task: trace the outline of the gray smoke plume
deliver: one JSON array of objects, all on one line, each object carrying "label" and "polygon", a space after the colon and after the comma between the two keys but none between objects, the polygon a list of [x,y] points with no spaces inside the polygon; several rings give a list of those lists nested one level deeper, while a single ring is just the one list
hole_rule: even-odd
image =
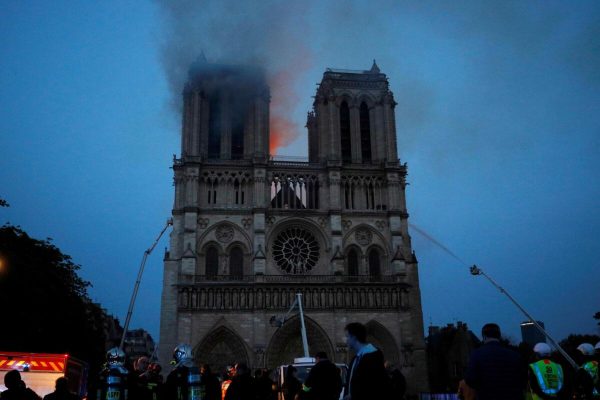
[{"label": "gray smoke plume", "polygon": [[[164,19],[162,58],[178,111],[181,92],[189,66],[203,51],[209,62],[258,65],[265,68],[271,89],[271,115],[272,149],[284,147],[300,136],[305,137],[305,113],[310,110],[315,87],[325,68],[369,69],[374,58],[383,72],[387,74],[398,105],[396,109],[399,149],[401,154],[413,148],[418,139],[420,150],[426,143],[430,157],[442,162],[449,154],[488,151],[493,157],[502,157],[516,142],[523,148],[535,145],[537,139],[534,134],[547,122],[540,113],[543,109],[564,109],[553,91],[558,77],[572,73],[572,77],[597,86],[600,68],[598,24],[598,8],[591,3],[579,2],[575,5],[537,1],[513,1],[483,2],[479,0],[435,1],[391,1],[368,2],[364,0],[287,2],[270,0],[250,2],[225,0],[221,1],[157,0]],[[584,99],[588,94],[581,90],[570,94]]]},{"label": "gray smoke plume", "polygon": [[181,91],[187,78],[187,71],[192,62],[203,53],[210,62],[226,64],[253,65],[265,68],[271,89],[271,139],[275,148],[287,144],[301,133],[298,124],[291,121],[291,112],[297,105],[298,97],[296,85],[306,79],[305,74],[313,57],[306,43],[306,6],[296,2],[266,1],[257,2],[225,1],[215,1],[159,0],[164,17],[165,29],[165,39],[162,45],[162,59],[173,96],[172,101],[178,111],[181,105]]}]

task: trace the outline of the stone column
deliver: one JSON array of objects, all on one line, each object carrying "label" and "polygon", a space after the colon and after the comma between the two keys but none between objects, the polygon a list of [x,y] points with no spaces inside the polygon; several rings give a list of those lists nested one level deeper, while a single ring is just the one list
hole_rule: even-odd
[{"label": "stone column", "polygon": [[208,154],[208,145],[209,123],[209,114],[210,110],[209,107],[209,103],[207,99],[202,99],[200,107],[201,107],[201,116],[199,128],[198,132],[199,142],[199,153],[203,158],[207,158]]},{"label": "stone column", "polygon": [[188,88],[184,89],[183,100],[182,125],[182,129],[181,152],[182,156],[188,154],[189,148],[189,142],[191,135],[191,131],[192,115],[191,111],[192,107],[193,92]]},{"label": "stone column", "polygon": [[330,145],[331,141],[331,137],[330,137],[332,133],[329,128],[329,124],[328,107],[324,103],[325,99],[322,95],[317,98],[316,109],[317,125],[318,145],[319,151],[317,157],[319,161],[325,160],[331,153]]},{"label": "stone column", "polygon": [[335,103],[335,98],[332,94],[328,98],[328,129],[330,142],[329,143],[329,159],[334,160],[342,160],[341,151],[341,142],[339,126],[339,107]]},{"label": "stone column", "polygon": [[374,110],[376,145],[379,160],[383,160],[387,158],[387,151],[386,147],[387,139],[387,134],[386,125],[384,122],[384,117],[383,106],[382,102],[378,102]]},{"label": "stone column", "polygon": [[221,106],[221,141],[220,158],[224,160],[231,159],[231,114],[232,110],[230,106],[230,99],[231,93],[227,93],[220,98]]},{"label": "stone column", "polygon": [[394,101],[392,93],[388,92],[385,96],[383,100],[384,112],[384,120],[386,135],[386,141],[387,151],[386,151],[388,162],[396,162],[398,157],[397,158],[396,139],[395,121],[394,112],[394,108],[397,103]]},{"label": "stone column", "polygon": [[360,111],[358,106],[354,100],[349,104],[350,112],[350,123],[351,147],[352,163],[361,163],[362,156],[361,149],[360,117]]},{"label": "stone column", "polygon": [[199,147],[199,133],[200,129],[201,113],[202,102],[198,92],[194,90],[191,95],[191,124],[190,128],[188,132],[189,136],[187,154],[195,156],[198,155]]}]

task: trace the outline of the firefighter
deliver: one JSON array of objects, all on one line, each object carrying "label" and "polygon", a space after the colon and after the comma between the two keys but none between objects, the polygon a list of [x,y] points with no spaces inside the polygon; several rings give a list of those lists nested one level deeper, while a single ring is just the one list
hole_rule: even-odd
[{"label": "firefighter", "polygon": [[533,349],[536,357],[536,361],[530,364],[528,370],[528,379],[527,400],[556,399],[562,398],[564,385],[564,376],[562,367],[558,364],[550,360],[551,350],[550,346],[544,342],[540,342],[535,345]]},{"label": "firefighter", "polygon": [[175,366],[174,370],[170,372],[165,383],[164,398],[170,400],[203,400],[204,396],[202,392],[201,378],[199,369],[194,363],[192,356],[192,351],[190,346],[186,344],[179,344],[174,350],[173,357]]},{"label": "firefighter", "polygon": [[596,399],[600,398],[599,392],[596,387],[598,384],[598,362],[593,360],[594,348],[590,343],[582,343],[577,348],[580,358],[583,362],[577,371],[574,398],[579,399]]},{"label": "firefighter", "polygon": [[157,362],[151,362],[146,373],[147,375],[147,386],[152,395],[152,400],[157,400],[160,398],[160,394],[162,390],[163,378],[161,374],[162,367]]},{"label": "firefighter", "polygon": [[587,343],[582,343],[577,349],[583,354],[584,358],[584,364],[580,367],[584,370],[591,376],[593,384],[593,398],[596,399],[596,398],[600,399],[600,393],[598,389],[599,379],[600,379],[599,374],[598,361],[594,360],[594,355],[595,349],[591,344]]},{"label": "firefighter", "polygon": [[129,375],[129,383],[130,391],[129,395],[132,399],[141,400],[153,400],[152,394],[148,386],[148,369],[150,362],[147,356],[140,356],[133,364],[133,371]]},{"label": "firefighter", "polygon": [[109,350],[106,354],[107,362],[104,369],[100,372],[100,385],[97,398],[101,400],[128,400],[128,371],[124,366],[125,358],[125,354],[120,348],[116,347]]}]

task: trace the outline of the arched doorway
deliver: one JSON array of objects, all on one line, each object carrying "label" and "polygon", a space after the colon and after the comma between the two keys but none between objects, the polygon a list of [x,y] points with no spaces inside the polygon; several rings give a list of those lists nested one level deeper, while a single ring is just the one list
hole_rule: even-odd
[{"label": "arched doorway", "polygon": [[[270,341],[266,354],[266,368],[274,368],[280,365],[292,363],[294,358],[304,356],[303,350],[300,326],[300,318],[297,316],[286,321],[283,326],[274,333]],[[331,360],[335,359],[334,349],[328,336],[324,330],[315,322],[312,319],[305,317],[305,321],[309,351],[311,356],[320,351],[325,351]]]},{"label": "arched doorway", "polygon": [[209,364],[214,372],[222,371],[228,365],[232,365],[239,361],[249,365],[249,357],[243,340],[234,332],[230,329],[224,326],[220,326],[209,333],[196,348],[194,352],[194,357],[197,364],[204,363]]}]

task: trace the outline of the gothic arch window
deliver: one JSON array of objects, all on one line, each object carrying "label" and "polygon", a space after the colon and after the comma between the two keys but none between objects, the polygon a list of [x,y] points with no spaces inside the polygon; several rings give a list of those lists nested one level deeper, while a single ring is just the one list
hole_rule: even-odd
[{"label": "gothic arch window", "polygon": [[240,279],[243,275],[243,265],[244,257],[243,252],[241,248],[236,246],[231,249],[229,256],[229,266],[230,276],[234,279]]},{"label": "gothic arch window", "polygon": [[374,186],[372,182],[370,182],[365,185],[365,200],[366,208],[369,209],[375,209],[375,190]]},{"label": "gothic arch window", "polygon": [[213,180],[209,180],[208,183],[208,194],[207,201],[208,199],[208,204],[216,204],[217,198],[218,181],[216,178]]},{"label": "gothic arch window", "polygon": [[218,264],[219,258],[218,249],[214,246],[209,246],[206,252],[205,263],[205,273],[207,278],[215,278],[218,273]]},{"label": "gothic arch window", "polygon": [[361,145],[362,161],[363,163],[368,162],[370,163],[372,159],[371,146],[370,122],[369,113],[369,109],[366,103],[362,101],[360,108],[360,123]]},{"label": "gothic arch window", "polygon": [[240,185],[240,182],[236,179],[234,182],[234,189],[235,203],[236,205],[240,204],[244,204],[244,193],[242,189],[242,185]]},{"label": "gothic arch window", "polygon": [[347,274],[352,277],[355,276],[359,275],[359,257],[358,253],[356,249],[352,249],[348,252],[347,259]]},{"label": "gothic arch window", "polygon": [[220,158],[221,126],[221,107],[220,100],[218,96],[211,96],[209,103],[209,121],[208,144],[208,158]]},{"label": "gothic arch window", "polygon": [[347,101],[343,101],[340,106],[340,126],[341,144],[342,162],[351,162],[352,158],[352,154],[350,122],[350,112]]},{"label": "gothic arch window", "polygon": [[370,277],[375,279],[381,277],[381,259],[380,252],[375,248],[370,250],[368,254],[369,272]]}]

